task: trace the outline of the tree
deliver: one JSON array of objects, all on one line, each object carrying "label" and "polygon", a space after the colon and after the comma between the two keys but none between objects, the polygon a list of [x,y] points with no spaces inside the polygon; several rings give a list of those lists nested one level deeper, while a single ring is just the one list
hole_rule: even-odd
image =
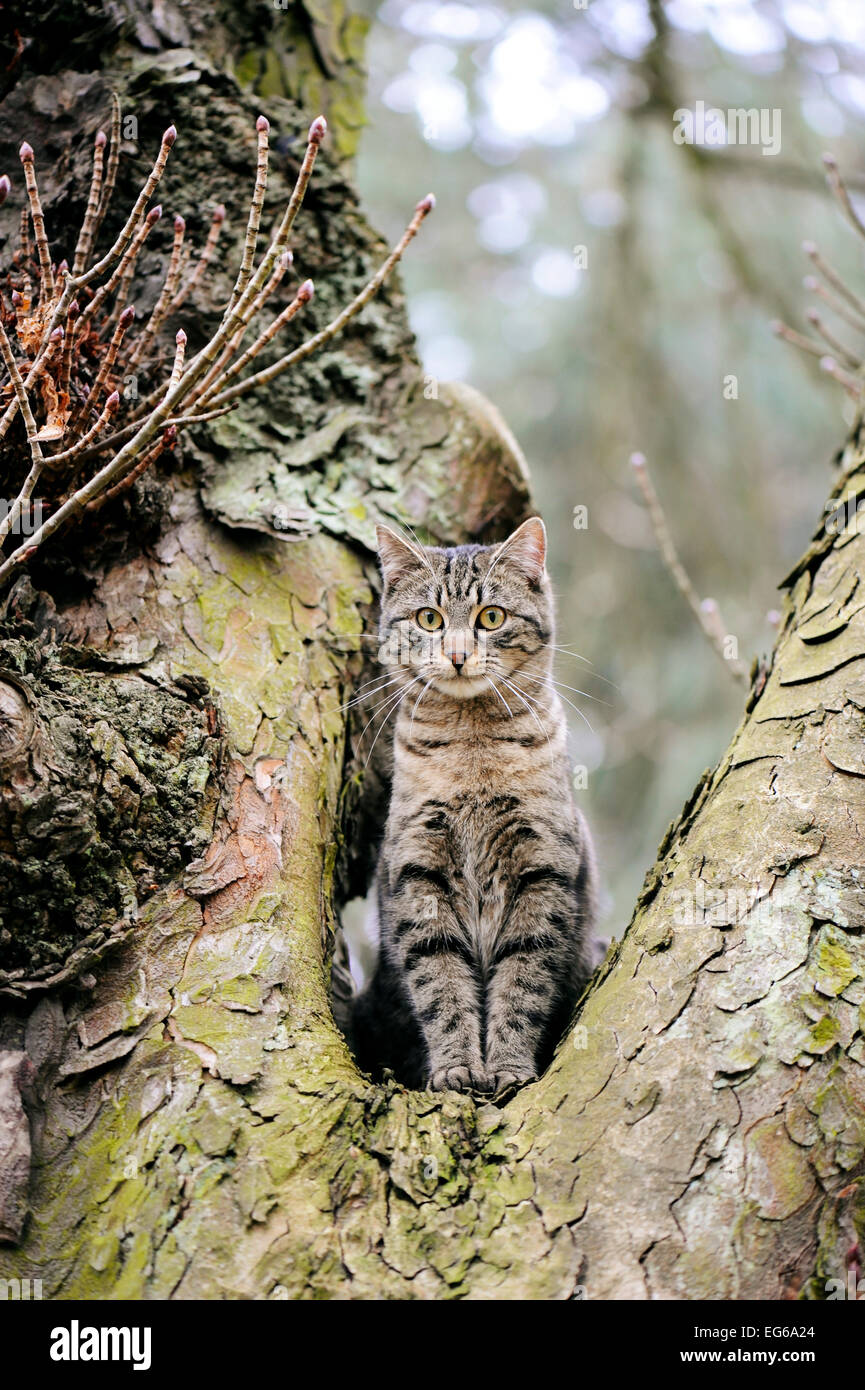
[{"label": "tree", "polygon": [[[439,539],[496,538],[531,510],[523,461],[496,412],[464,387],[425,385],[394,289],[323,355],[187,439],[181,453],[40,554],[8,593],[2,640],[2,981],[0,1114],[13,1141],[4,1170],[2,1277],[41,1279],[46,1297],[774,1297],[813,1294],[857,1264],[863,1232],[863,1051],[865,983],[857,812],[861,807],[865,609],[857,599],[865,553],[856,527],[823,526],[793,575],[774,656],[754,676],[742,723],[718,769],[706,774],[661,846],[623,942],[612,946],[546,1076],[501,1103],[371,1084],[358,1072],[332,1014],[330,976],[339,904],[365,884],[380,805],[363,766],[368,749],[343,709],[368,665],[360,650],[374,602],[371,531],[378,516],[406,517]],[[157,32],[130,6],[104,14],[82,3],[43,11],[30,6],[2,110],[5,129],[31,142],[49,176],[43,203],[58,240],[81,218],[89,175],[83,157],[116,89],[149,151],[170,119],[179,130],[171,198],[199,227],[248,180],[262,99],[295,173],[298,135],[323,105],[337,146],[311,188],[295,261],[318,274],[314,306],[322,324],[367,281],[381,249],[359,214],[344,170],[360,120],[360,28],[335,5],[260,13],[163,8]],[[228,218],[216,271],[196,292],[189,336],[207,334],[243,236]],[[865,458],[858,424],[843,454],[835,502],[862,493]],[[48,34],[68,38],[64,69],[54,69]],[[142,168],[120,172],[117,190],[131,199]]]}]

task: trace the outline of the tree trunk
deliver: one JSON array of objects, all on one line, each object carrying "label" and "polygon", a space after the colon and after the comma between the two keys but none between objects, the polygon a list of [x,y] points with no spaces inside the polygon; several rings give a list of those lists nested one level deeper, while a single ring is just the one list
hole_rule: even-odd
[{"label": "tree trunk", "polygon": [[[732,746],[668,832],[623,941],[611,949],[548,1073],[503,1105],[370,1083],[358,1072],[332,1016],[330,974],[338,904],[369,876],[379,803],[362,795],[363,761],[342,709],[364,667],[359,634],[372,631],[374,520],[404,516],[443,540],[496,539],[531,510],[522,457],[492,409],[463,387],[426,399],[398,291],[390,289],[346,339],[193,439],[175,472],[139,485],[94,534],[66,538],[10,594],[0,647],[2,982],[0,1080],[2,1277],[40,1279],[46,1298],[770,1298],[821,1293],[865,1249],[865,946],[859,813],[865,813],[863,538],[821,531],[792,577],[777,650],[755,683]],[[360,215],[343,167],[360,123],[360,29],[336,6],[307,3],[285,13],[166,5],[156,32],[131,3],[101,17],[82,3],[28,10],[24,51],[2,105],[6,134],[31,140],[43,168],[50,235],[67,239],[86,196],[84,157],[114,87],[138,122],[143,164],[169,119],[180,131],[167,204],[205,222],[215,201],[235,210],[233,244],[185,324],[193,335],[223,301],[242,232],[259,102],[285,138],[289,173],[295,171],[296,136],[323,105],[337,146],[311,187],[295,250],[302,274],[315,273],[321,324],[364,283],[382,250]],[[844,454],[838,495],[865,492],[865,448],[858,429]],[[51,26],[64,25],[68,68],[49,71]],[[130,194],[140,170],[133,158],[120,193]]]}]

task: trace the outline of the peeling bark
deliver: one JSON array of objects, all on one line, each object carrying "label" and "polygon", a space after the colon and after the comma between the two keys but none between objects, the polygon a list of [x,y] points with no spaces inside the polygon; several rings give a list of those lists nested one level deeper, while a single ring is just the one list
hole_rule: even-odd
[{"label": "peeling bark", "polygon": [[[47,684],[78,670],[76,717],[90,738],[92,784],[111,800],[139,794],[143,759],[107,698],[125,681],[157,703],[179,700],[209,740],[189,825],[178,825],[177,863],[145,881],[130,858],[129,913],[105,910],[98,942],[75,937],[66,978],[34,993],[13,980],[0,1008],[0,1047],[31,1069],[29,1215],[24,1220],[20,1149],[1,1277],[40,1278],[46,1298],[817,1298],[865,1238],[865,961],[861,839],[865,697],[865,539],[820,533],[794,574],[775,654],[757,674],[742,723],[719,767],[705,776],[663,844],[623,941],[611,949],[547,1075],[502,1104],[372,1085],[357,1071],[331,1013],[329,978],[339,900],[364,886],[373,852],[376,802],[342,709],[365,665],[359,635],[369,630],[376,582],[370,539],[377,518],[407,517],[441,539],[497,538],[530,510],[523,459],[495,412],[465,387],[425,400],[398,291],[392,289],[345,342],[187,447],[179,470],[146,485],[104,520],[104,531],[59,546],[8,598],[5,637],[10,653],[54,633],[55,655],[0,674],[0,761],[53,795],[33,750],[57,742]],[[249,178],[255,104],[222,69],[242,18],[163,6],[160,36],[133,6],[86,11],[103,47],[103,72],[69,70],[39,73],[44,11],[29,16],[35,41],[2,107],[7,124],[34,109],[56,165],[45,192],[49,225],[73,223],[87,179],[80,160],[111,84],[133,95],[144,133],[170,115],[200,136],[186,197],[230,204]],[[312,194],[296,252],[305,270],[322,263],[322,320],[365,279],[379,246],[358,212],[341,163],[330,161]],[[308,92],[357,93],[359,52],[336,6],[309,6],[291,16],[295,85],[268,99],[268,116],[291,135],[309,122]],[[259,74],[286,64],[280,13],[272,34],[243,36]],[[837,497],[865,493],[865,442],[857,429],[845,452]],[[3,1081],[19,1140],[24,1111]],[[51,777],[69,785],[72,772],[52,757]],[[13,816],[4,849],[13,856],[20,836]],[[204,293],[195,311],[206,318],[219,300]]]},{"label": "peeling bark", "polygon": [[17,1243],[20,1239],[28,1213],[27,1196],[31,1159],[29,1122],[24,1106],[24,1095],[32,1078],[32,1066],[24,1052],[0,1052],[0,1243]]}]

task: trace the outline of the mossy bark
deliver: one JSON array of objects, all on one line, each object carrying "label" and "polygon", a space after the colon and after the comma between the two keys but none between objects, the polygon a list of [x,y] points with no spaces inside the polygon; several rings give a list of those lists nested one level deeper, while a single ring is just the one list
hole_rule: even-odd
[{"label": "mossy bark", "polygon": [[[463,387],[426,400],[397,288],[390,290],[351,336],[292,380],[187,446],[179,469],[140,489],[101,528],[57,547],[8,600],[0,753],[18,769],[18,801],[34,784],[48,801],[45,861],[81,871],[61,835],[64,777],[93,801],[93,827],[123,862],[124,905],[100,895],[61,943],[29,913],[5,928],[34,948],[29,973],[16,957],[0,1008],[0,1110],[15,1137],[15,1175],[28,1160],[20,1115],[29,1117],[29,1191],[13,1184],[0,1277],[40,1278],[49,1298],[643,1298],[820,1296],[826,1278],[841,1277],[865,1233],[865,959],[862,872],[865,538],[821,533],[793,577],[777,650],[756,681],[732,747],[667,835],[624,940],[610,951],[547,1075],[502,1105],[370,1084],[358,1071],[334,1022],[329,992],[337,899],[366,880],[372,855],[361,768],[342,710],[364,665],[359,634],[370,629],[375,583],[371,531],[378,516],[404,517],[444,540],[497,537],[527,513],[530,502],[521,456],[494,411]],[[336,6],[306,2],[239,34],[247,12],[161,7],[159,34],[129,11],[62,5],[72,67],[47,71],[49,7],[30,17],[31,40],[1,113],[9,134],[28,134],[45,169],[48,222],[65,231],[84,202],[86,140],[113,85],[138,112],[142,144],[172,118],[180,129],[171,198],[205,209],[248,188],[257,101],[237,81],[258,81],[291,160],[313,104],[358,111],[358,31]],[[323,315],[361,284],[381,248],[359,214],[340,159],[348,136],[317,177],[295,249],[304,274],[317,271]],[[843,458],[841,492],[865,494],[865,445],[857,431]],[[84,951],[53,988],[34,965],[54,947]],[[50,755],[72,718],[88,751],[86,769]],[[195,308],[194,333],[217,308],[229,257]],[[173,838],[157,813],[164,785],[180,797]],[[166,710],[185,732],[157,757]],[[135,694],[134,721],[117,708],[124,681]],[[105,68],[89,70],[96,36]],[[14,860],[17,821],[2,848]],[[183,138],[198,135],[184,166]]]}]

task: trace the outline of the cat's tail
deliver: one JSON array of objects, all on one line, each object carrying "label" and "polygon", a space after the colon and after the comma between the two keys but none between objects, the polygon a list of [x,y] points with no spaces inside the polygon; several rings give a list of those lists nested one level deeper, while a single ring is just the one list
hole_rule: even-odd
[{"label": "cat's tail", "polygon": [[356,986],[350,970],[348,947],[342,927],[337,925],[335,934],[334,949],[331,970],[331,1002],[334,1019],[338,1027],[346,1038],[350,1038],[352,1012],[356,993]]}]

